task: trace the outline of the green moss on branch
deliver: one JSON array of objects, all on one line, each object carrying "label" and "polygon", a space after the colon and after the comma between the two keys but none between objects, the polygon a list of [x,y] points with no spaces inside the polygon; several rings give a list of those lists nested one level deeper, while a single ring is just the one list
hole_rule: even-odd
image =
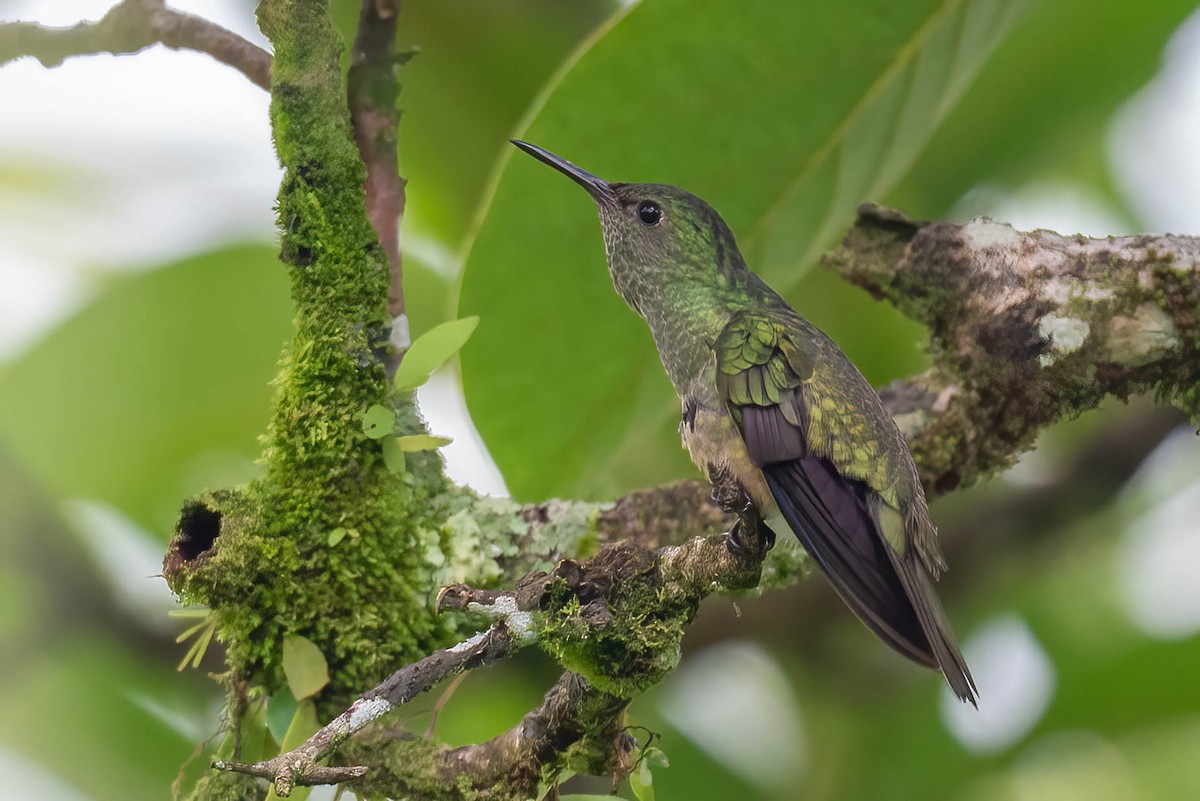
[{"label": "green moss on branch", "polygon": [[[263,476],[241,491],[208,494],[190,503],[180,521],[181,542],[202,508],[218,530],[201,557],[166,565],[168,580],[185,602],[208,604],[219,622],[218,637],[228,645],[229,664],[236,674],[276,692],[284,683],[280,650],[285,636],[299,633],[316,644],[327,659],[332,680],[319,700],[327,713],[440,642],[446,634],[428,607],[435,585],[434,570],[426,558],[428,544],[445,523],[448,486],[435,453],[413,457],[405,474],[391,474],[383,462],[380,441],[364,435],[360,416],[375,403],[395,407],[397,434],[425,430],[410,397],[395,397],[381,361],[390,321],[387,311],[388,265],[366,213],[363,183],[366,173],[353,140],[339,61],[342,44],[331,24],[326,3],[309,0],[265,0],[259,6],[259,23],[274,47],[271,118],[276,149],[285,172],[278,199],[282,260],[289,270],[296,318],[294,338],[281,366],[274,414],[266,438]],[[350,533],[333,544],[329,534],[338,528]]]}]

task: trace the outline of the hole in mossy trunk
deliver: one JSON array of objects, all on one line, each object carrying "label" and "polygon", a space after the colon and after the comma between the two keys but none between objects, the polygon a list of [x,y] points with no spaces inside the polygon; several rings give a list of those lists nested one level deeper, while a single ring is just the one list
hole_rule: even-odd
[{"label": "hole in mossy trunk", "polygon": [[199,501],[185,504],[178,522],[178,536],[177,540],[181,558],[186,562],[197,558],[210,550],[219,535],[222,517],[220,512],[210,508]]},{"label": "hole in mossy trunk", "polygon": [[170,544],[164,563],[164,573],[169,575],[211,552],[221,532],[222,514],[219,510],[210,507],[203,500],[189,500],[183,505],[176,527],[176,533]]}]

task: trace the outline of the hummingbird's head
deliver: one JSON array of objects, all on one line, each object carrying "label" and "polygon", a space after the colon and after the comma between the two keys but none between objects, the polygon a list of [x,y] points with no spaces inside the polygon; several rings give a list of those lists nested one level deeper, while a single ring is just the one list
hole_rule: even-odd
[{"label": "hummingbird's head", "polygon": [[661,184],[610,183],[560,157],[534,145],[514,140],[515,146],[568,176],[587,190],[596,204],[602,226],[609,271],[617,290],[631,306],[643,316],[657,302],[675,295],[709,291],[718,293],[731,288],[748,272],[737,248],[733,234],[715,210],[703,200],[677,187]]}]

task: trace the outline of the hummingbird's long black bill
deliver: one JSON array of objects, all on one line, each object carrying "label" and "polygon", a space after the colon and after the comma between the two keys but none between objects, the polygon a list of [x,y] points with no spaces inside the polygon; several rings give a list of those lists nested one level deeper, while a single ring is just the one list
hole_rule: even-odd
[{"label": "hummingbird's long black bill", "polygon": [[610,200],[614,199],[614,195],[609,183],[569,161],[535,145],[519,140],[510,140],[515,146],[542,162],[552,167],[566,175],[586,189],[594,198]]}]

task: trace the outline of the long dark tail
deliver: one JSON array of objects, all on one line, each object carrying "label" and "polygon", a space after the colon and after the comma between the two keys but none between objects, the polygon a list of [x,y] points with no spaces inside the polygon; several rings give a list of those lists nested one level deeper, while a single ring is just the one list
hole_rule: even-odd
[{"label": "long dark tail", "polygon": [[913,661],[942,672],[956,696],[977,706],[975,685],[930,578],[912,546],[900,555],[887,544],[870,504],[871,491],[864,483],[843,477],[827,460],[812,456],[764,466],[763,474],[785,520],[846,604],[884,642]]}]

